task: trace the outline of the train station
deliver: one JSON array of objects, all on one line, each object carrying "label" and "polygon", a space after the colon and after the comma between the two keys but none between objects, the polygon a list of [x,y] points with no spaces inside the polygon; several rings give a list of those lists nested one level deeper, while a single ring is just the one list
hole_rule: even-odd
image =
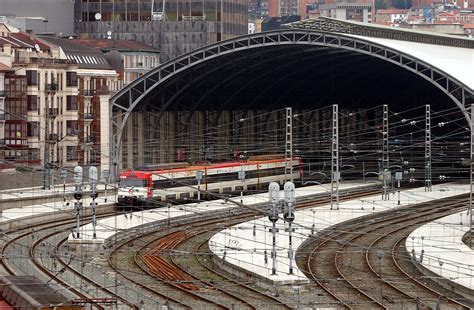
[{"label": "train station", "polygon": [[[19,188],[1,191],[2,271],[0,281],[21,281],[20,276],[32,276],[51,292],[61,292],[60,301],[51,301],[66,309],[86,308],[117,309],[474,309],[473,197],[474,39],[465,37],[437,34],[321,17],[287,24],[284,29],[239,36],[196,49],[163,63],[117,91],[100,115],[111,122],[100,127],[101,150],[99,166],[66,168],[68,175],[49,189],[39,187]],[[17,299],[31,306],[35,303],[21,290],[0,290],[1,298],[13,305]]]}]

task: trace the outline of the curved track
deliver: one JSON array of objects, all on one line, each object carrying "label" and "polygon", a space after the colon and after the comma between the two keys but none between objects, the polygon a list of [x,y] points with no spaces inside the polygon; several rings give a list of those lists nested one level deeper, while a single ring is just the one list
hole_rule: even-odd
[{"label": "curved track", "polygon": [[[107,303],[116,303],[121,307],[132,309],[165,305],[177,308],[206,308],[221,309],[235,307],[253,309],[260,308],[264,305],[271,305],[281,309],[290,308],[277,299],[227,275],[205,267],[198,248],[190,249],[195,263],[202,270],[195,275],[196,270],[186,270],[189,276],[194,276],[193,282],[199,283],[201,296],[191,293],[186,289],[180,289],[170,281],[156,281],[156,277],[146,277],[143,272],[144,266],[133,266],[134,257],[133,246],[127,242],[117,246],[108,257],[106,266],[103,261],[102,266],[95,261],[93,250],[79,250],[72,255],[66,240],[75,223],[73,219],[53,221],[7,233],[10,237],[3,245],[1,263],[8,274],[34,274],[61,289],[65,289],[72,299],[82,300],[86,304],[93,304],[96,308],[103,309]],[[199,221],[192,219],[180,224],[189,227],[195,222],[195,232],[179,242],[176,247],[188,247],[195,239],[205,235],[204,231],[213,225],[220,228],[253,218],[262,214],[259,208],[239,208],[233,222],[222,223],[222,218],[212,214],[202,216]],[[302,201],[299,208],[310,207],[327,202],[328,197],[318,197]],[[365,189],[343,194],[342,200],[373,194],[375,192]],[[158,239],[151,234],[149,238],[141,234],[130,241],[142,244],[138,249]],[[205,279],[196,280],[201,272],[213,273],[212,278],[221,280],[217,282]],[[181,263],[174,257],[168,261],[177,268]],[[169,227],[162,226],[163,230],[179,229],[179,226]],[[199,244],[201,248],[206,246],[207,236]],[[89,222],[91,217],[82,217],[83,224]],[[222,283],[231,283],[231,288],[222,287]],[[106,217],[117,212],[103,214],[97,217]]]},{"label": "curved track", "polygon": [[[213,271],[212,277],[221,279],[226,283],[231,283],[232,289],[243,290],[236,293],[230,292],[229,288],[220,287],[213,281],[205,280],[209,275],[209,269],[203,274],[195,274],[191,271],[184,276],[181,268],[177,267],[178,263],[175,255],[166,255],[173,252],[173,248],[182,242],[176,242],[176,235],[171,234],[183,227],[189,233],[185,243],[192,242],[191,233],[194,229],[199,236],[202,231],[207,231],[232,225],[249,220],[262,215],[262,211],[256,208],[239,208],[232,216],[232,221],[224,221],[221,217],[210,214],[205,216],[198,220],[190,221],[179,226],[163,227],[158,232],[137,236],[119,245],[109,254],[108,260],[113,269],[136,285],[141,282],[147,283],[146,291],[158,291],[166,295],[170,303],[178,300],[190,307],[199,307],[203,308],[222,307],[231,308],[237,306],[250,309],[258,307],[262,304],[269,305],[278,305],[280,309],[289,307],[268,294],[264,294],[252,288],[243,286],[242,281],[230,280],[229,276]],[[158,249],[156,254],[166,254],[164,255],[149,255],[148,266],[135,254],[132,259],[131,253],[139,253],[143,256],[155,241],[162,240],[163,249]],[[328,202],[328,197],[316,197],[299,203],[298,208],[314,207]],[[370,190],[364,189],[341,195],[341,201],[373,194],[379,190]],[[212,229],[209,225],[218,225]],[[255,300],[256,295],[261,297]],[[150,278],[155,280],[150,283]],[[238,285],[231,281],[237,281]],[[239,296],[245,296],[245,300]],[[156,281],[157,277],[161,281]]]},{"label": "curved track", "polygon": [[425,306],[435,308],[442,298],[442,309],[470,309],[469,300],[451,291],[441,290],[435,290],[422,283],[401,268],[398,262],[402,260],[410,260],[408,253],[401,251],[400,246],[411,231],[421,224],[465,208],[465,197],[461,198],[441,200],[435,206],[431,203],[397,209],[393,211],[376,214],[359,219],[339,224],[321,232],[301,246],[297,253],[297,263],[302,271],[342,305],[348,308],[359,309],[373,308],[390,309],[396,309],[415,308]]},{"label": "curved track", "polygon": [[[74,287],[70,285],[67,279],[67,273],[71,273],[73,278],[75,277],[84,281],[89,285],[94,285],[105,295],[100,295],[101,302],[108,303],[115,303],[119,300],[132,308],[136,308],[135,306],[120,298],[105,288],[101,288],[101,285],[84,277],[78,272],[71,268],[69,264],[73,258],[73,255],[69,256],[69,262],[67,263],[62,260],[60,254],[50,248],[49,239],[58,236],[65,240],[65,238],[76,225],[75,220],[57,220],[49,223],[39,225],[34,229],[27,228],[9,232],[7,234],[13,236],[2,247],[1,253],[2,255],[1,265],[9,275],[27,274],[31,274],[42,277],[47,277],[52,284],[56,284],[66,289],[73,297],[94,305],[99,309],[105,308],[93,300],[98,296],[92,296],[79,288]],[[22,256],[21,260],[10,254],[15,253]],[[92,218],[84,216],[83,221],[86,222]],[[60,266],[56,265],[59,261]],[[108,215],[102,215],[98,218]]]}]

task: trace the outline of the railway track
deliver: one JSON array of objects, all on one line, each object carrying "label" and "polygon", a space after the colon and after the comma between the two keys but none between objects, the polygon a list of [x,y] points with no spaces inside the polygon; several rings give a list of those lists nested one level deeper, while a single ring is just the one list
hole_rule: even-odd
[{"label": "railway track", "polygon": [[[49,283],[57,283],[59,287],[66,288],[72,298],[79,299],[86,301],[99,297],[103,300],[107,299],[117,301],[124,307],[131,309],[155,306],[162,304],[180,308],[192,308],[199,304],[204,308],[214,308],[218,309],[229,308],[234,304],[246,305],[245,308],[257,308],[244,300],[240,300],[236,294],[229,293],[227,298],[233,298],[234,302],[227,304],[190,296],[188,290],[184,290],[178,293],[176,287],[171,287],[166,283],[162,282],[158,284],[155,277],[152,282],[143,281],[143,271],[139,272],[134,281],[123,274],[135,268],[130,266],[114,266],[113,254],[108,257],[109,264],[115,268],[108,273],[115,278],[115,286],[121,286],[121,290],[106,288],[112,286],[107,282],[84,272],[90,264],[90,256],[86,262],[83,257],[69,256],[67,245],[65,245],[67,236],[75,225],[75,220],[58,220],[53,222],[6,233],[13,237],[3,244],[1,263],[8,274],[36,274]],[[250,220],[257,215],[261,216],[262,211],[251,208],[240,208],[239,221]],[[328,197],[321,197],[301,202],[300,208],[313,206],[320,204],[327,203]],[[351,194],[347,193],[341,196],[341,200],[373,194],[377,191],[358,191]],[[19,253],[23,260],[29,261],[24,264],[26,270],[18,271],[24,267],[13,263],[11,253]],[[128,265],[132,259],[128,248],[118,247],[115,252],[121,249],[128,254]],[[248,295],[251,289],[247,288],[247,298],[251,299],[258,295],[265,295],[253,290],[252,297]],[[215,292],[217,289],[208,283],[203,291]],[[128,287],[135,288],[136,296],[127,296]],[[100,304],[94,304],[97,309],[104,309]],[[89,221],[90,217],[83,217],[83,223]],[[169,295],[170,290],[174,292],[176,299]],[[116,212],[101,215],[100,217],[110,216]],[[271,296],[261,297],[268,300],[272,300]],[[206,220],[196,226],[204,226]],[[289,308],[284,305],[280,303],[280,308]],[[215,221],[222,221],[222,219],[216,217]],[[152,303],[146,303],[150,300],[157,300]],[[191,242],[191,238],[182,241]],[[21,251],[12,249],[20,247]],[[202,218],[213,217],[209,215]],[[221,289],[223,295],[227,294]],[[52,266],[54,260],[56,266]],[[135,302],[130,302],[131,298]]]},{"label": "railway track", "polygon": [[408,234],[418,226],[426,222],[463,209],[466,197],[454,199],[452,198],[438,201],[435,207],[432,202],[376,214],[339,224],[321,232],[313,238],[302,245],[297,251],[297,263],[301,270],[344,307],[354,309],[378,308],[385,309],[397,309],[429,307],[436,308],[439,304],[440,297],[444,298],[443,309],[469,309],[471,305],[461,296],[449,291],[432,289],[400,268],[399,260],[410,260],[408,253],[403,253],[400,248]]},{"label": "railway track", "polygon": [[[109,263],[118,272],[138,286],[141,282],[151,283],[141,289],[154,292],[158,291],[164,292],[171,303],[181,300],[181,305],[188,308],[225,309],[231,309],[234,305],[245,306],[244,308],[256,309],[240,297],[221,289],[218,289],[209,283],[205,283],[186,273],[176,266],[173,261],[163,255],[150,259],[153,253],[170,253],[175,245],[192,236],[193,224],[197,228],[218,223],[223,220],[219,218],[202,220],[193,223],[189,223],[186,228],[186,237],[176,226],[171,233],[167,230],[154,232],[131,239],[115,248],[109,255]],[[248,219],[248,214],[230,222],[234,224]],[[131,253],[135,253],[133,258],[134,266],[130,266],[131,259],[123,258]],[[123,261],[127,261],[129,271],[125,271]],[[139,254],[151,252],[144,256]],[[159,243],[153,247],[152,243]],[[147,256],[144,261],[141,259]]]},{"label": "railway track", "polygon": [[[203,265],[202,257],[207,257],[208,261],[212,259],[211,255],[207,252],[200,252],[199,249],[203,247],[216,231],[220,230],[222,222],[218,222],[213,224],[196,228],[189,228],[184,236],[181,231],[169,234],[154,243],[152,250],[147,252],[144,256],[150,255],[152,253],[162,252],[175,268],[174,269],[186,273],[187,277],[194,281],[193,285],[212,293],[212,295],[221,294],[230,301],[225,303],[241,309],[290,309],[290,307],[285,305],[277,299],[261,291],[247,285],[241,281],[237,281]],[[164,254],[159,246],[163,240],[167,241],[172,241],[172,247],[167,247]],[[187,253],[187,255],[181,255],[178,253]],[[176,238],[177,233],[180,237]]]},{"label": "railway track", "polygon": [[[108,261],[113,270],[129,280],[138,287],[142,281],[148,283],[142,290],[149,292],[165,292],[170,304],[178,301],[190,301],[189,307],[203,307],[230,308],[234,305],[243,305],[247,308],[256,308],[250,302],[242,300],[236,295],[210,284],[189,275],[183,275],[183,271],[168,257],[168,260],[156,255],[150,255],[144,260],[148,262],[148,268],[136,253],[133,259],[130,257],[132,252],[145,254],[147,246],[160,239],[160,237],[170,233],[165,231],[171,228],[164,227],[161,233],[158,232],[137,236],[119,245],[109,253]],[[212,215],[186,224],[186,231],[190,232],[194,229],[210,230],[207,226],[218,222],[220,229],[262,216],[263,209],[249,208],[240,208],[238,212],[232,216],[233,221],[223,222],[221,217],[212,218]],[[298,208],[312,207],[328,203],[329,197],[317,197],[319,198],[308,199],[298,204]],[[347,193],[341,196],[341,201],[374,194],[380,190],[364,190]],[[168,235],[169,240],[161,241],[166,248],[170,245],[177,245],[175,235]],[[254,289],[252,294],[266,295],[266,303],[275,303],[276,299],[271,299],[268,294],[257,293]],[[212,300],[219,290],[224,297],[217,297],[224,300]],[[156,280],[151,284],[149,277],[144,277],[143,272],[152,277]],[[280,309],[289,307],[280,302]],[[205,291],[214,293],[201,296]],[[196,283],[200,283],[199,290],[196,290]],[[162,249],[155,252],[170,252]],[[190,237],[185,240],[192,242]],[[214,272],[215,277],[220,276]],[[180,227],[174,227],[175,231]],[[157,276],[160,281],[156,281]],[[249,294],[249,288],[246,295]]]},{"label": "railway track", "polygon": [[[67,271],[72,273],[93,285],[105,293],[110,293],[107,289],[101,288],[99,284],[85,278],[76,271],[69,267],[69,263],[64,262],[59,254],[48,248],[48,240],[56,236],[61,236],[65,242],[71,230],[76,224],[75,220],[57,220],[46,224],[42,224],[37,226],[32,229],[28,228],[5,233],[9,236],[13,236],[2,246],[1,255],[2,253],[1,265],[9,275],[26,274],[32,274],[42,278],[46,277],[48,282],[52,284],[57,284],[63,290],[65,288],[73,299],[79,299],[90,302],[98,309],[106,309],[103,306],[93,302],[95,296],[91,296],[82,290],[72,286],[64,278],[64,273]],[[44,262],[54,256],[63,267],[47,268]],[[113,294],[100,296],[103,301],[108,300],[109,303],[114,303],[119,300],[126,304],[130,304],[122,299],[118,298]],[[91,220],[91,217],[83,217],[84,222]],[[12,252],[21,257],[19,258],[14,256],[10,258]],[[98,218],[109,216],[110,214],[99,215]],[[24,260],[20,264],[19,260]]]}]

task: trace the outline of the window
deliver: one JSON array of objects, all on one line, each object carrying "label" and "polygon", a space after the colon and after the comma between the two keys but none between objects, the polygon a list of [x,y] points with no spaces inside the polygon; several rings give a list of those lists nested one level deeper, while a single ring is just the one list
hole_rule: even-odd
[{"label": "window", "polygon": [[78,159],[78,153],[76,147],[77,146],[67,146],[67,153],[66,158],[67,156],[67,161],[74,161]]},{"label": "window", "polygon": [[27,81],[27,85],[29,86],[36,85],[34,86],[38,85],[38,80],[37,71],[35,70],[27,70],[26,73]]},{"label": "window", "polygon": [[68,94],[67,99],[67,110],[78,110],[77,97],[78,96],[69,96]]},{"label": "window", "polygon": [[30,159],[33,160],[38,160],[39,158],[40,152],[39,152],[40,150],[36,148],[31,148],[33,149],[29,149],[30,155]]},{"label": "window", "polygon": [[77,77],[77,73],[75,72],[67,72],[66,75],[66,86],[78,86]]},{"label": "window", "polygon": [[21,144],[21,142],[13,140],[17,140],[25,138],[27,133],[27,127],[25,123],[6,123],[5,126],[5,139],[12,139],[12,143],[11,141],[10,144]]},{"label": "window", "polygon": [[69,120],[67,121],[66,122],[66,134],[69,135],[78,135],[78,121],[73,121]]},{"label": "window", "polygon": [[28,137],[39,137],[39,126],[38,122],[28,122],[28,128],[27,133],[28,131]]},{"label": "window", "polygon": [[28,111],[37,110],[38,108],[38,97],[35,95],[28,95],[27,98],[27,107]]}]

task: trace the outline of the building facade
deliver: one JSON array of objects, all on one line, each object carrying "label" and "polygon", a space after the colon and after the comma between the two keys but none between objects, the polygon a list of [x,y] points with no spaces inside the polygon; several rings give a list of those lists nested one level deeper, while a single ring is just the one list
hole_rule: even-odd
[{"label": "building facade", "polygon": [[341,2],[335,3],[323,4],[319,5],[320,16],[325,17],[329,17],[344,20],[349,20],[363,22],[367,23],[372,21],[371,10],[372,6],[371,3],[356,3]]},{"label": "building facade", "polygon": [[198,1],[177,1],[164,3],[152,0],[127,0],[101,1],[77,0],[75,4],[75,31],[80,37],[99,38],[105,38],[110,30],[113,40],[135,40],[161,50],[162,60],[165,61],[192,50],[218,41],[246,34],[248,30],[248,6],[246,0]]},{"label": "building facade", "polygon": [[117,72],[103,53],[56,37],[31,37],[27,34],[21,33],[1,33],[0,41],[0,165],[21,165],[36,166],[49,170],[80,165],[108,166],[109,122],[109,99],[112,93],[123,87],[122,74]]}]

